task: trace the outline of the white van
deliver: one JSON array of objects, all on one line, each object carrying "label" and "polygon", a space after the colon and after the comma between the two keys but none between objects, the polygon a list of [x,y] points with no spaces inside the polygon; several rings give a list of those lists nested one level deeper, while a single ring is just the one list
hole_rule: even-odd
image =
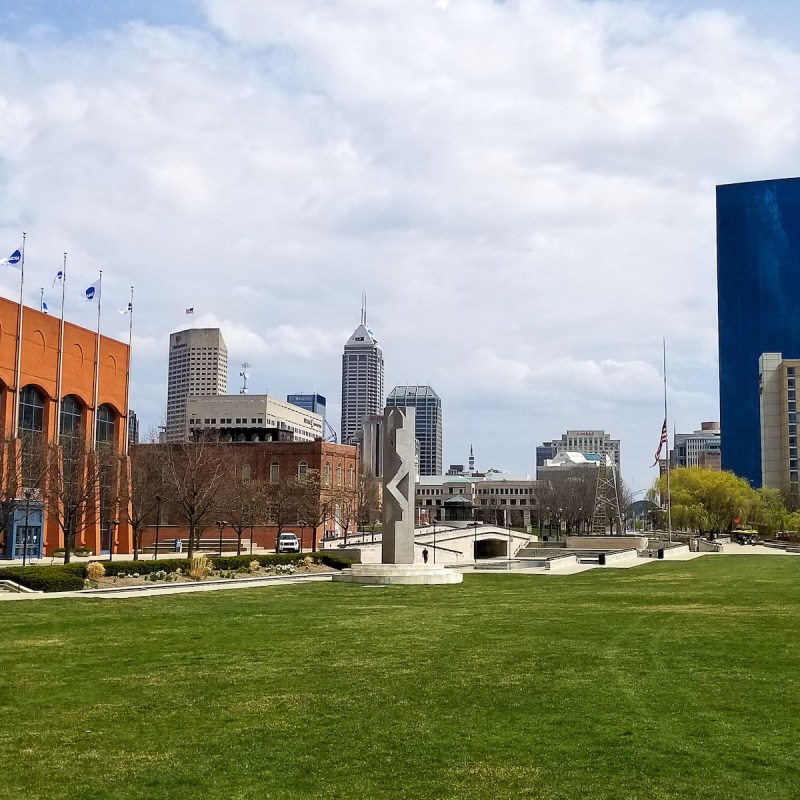
[{"label": "white van", "polygon": [[296,535],[290,532],[280,532],[278,539],[278,553],[300,553],[300,543]]}]

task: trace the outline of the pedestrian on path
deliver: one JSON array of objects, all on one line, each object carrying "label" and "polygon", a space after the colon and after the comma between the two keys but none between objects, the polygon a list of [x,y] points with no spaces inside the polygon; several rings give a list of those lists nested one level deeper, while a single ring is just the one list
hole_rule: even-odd
[{"label": "pedestrian on path", "polygon": [[429,554],[427,548],[423,548],[422,555],[424,563],[425,564],[429,563],[428,562],[428,556]]}]

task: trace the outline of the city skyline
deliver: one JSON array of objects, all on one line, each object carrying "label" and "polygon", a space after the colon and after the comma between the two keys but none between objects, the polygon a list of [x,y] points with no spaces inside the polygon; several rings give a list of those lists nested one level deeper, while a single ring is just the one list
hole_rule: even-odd
[{"label": "city skyline", "polygon": [[[127,319],[118,315],[135,285],[131,405],[144,433],[164,421],[167,335],[186,326],[185,308],[194,307],[196,326],[223,329],[232,364],[250,362],[252,392],[284,395],[310,388],[329,398],[328,419],[339,420],[340,351],[357,321],[359,294],[370,294],[370,316],[386,358],[386,385],[431,384],[448,408],[445,463],[464,461],[472,442],[484,466],[532,473],[537,444],[575,425],[611,431],[622,441],[624,476],[635,490],[650,485],[658,472],[650,467],[663,420],[661,340],[667,338],[671,428],[694,430],[698,420],[719,419],[715,290],[715,185],[794,175],[799,126],[800,28],[786,3],[688,0],[631,4],[544,0],[509,3],[412,0],[401,8],[358,3],[262,5],[235,0],[157,4],[148,0],[105,6],[9,0],[1,10],[0,93],[8,123],[0,134],[1,258],[20,245],[21,231],[28,231],[25,303],[37,308],[42,286],[52,315],[60,311],[49,286],[67,250],[67,320],[92,330],[92,310],[76,296],[103,271],[103,333],[127,341]],[[16,276],[0,269],[0,294],[17,297]]]}]

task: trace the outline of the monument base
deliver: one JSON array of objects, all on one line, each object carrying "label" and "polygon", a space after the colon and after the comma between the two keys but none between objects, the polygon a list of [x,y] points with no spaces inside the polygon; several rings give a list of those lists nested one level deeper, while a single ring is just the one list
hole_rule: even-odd
[{"label": "monument base", "polygon": [[463,574],[439,565],[395,564],[355,564],[350,568],[334,574],[332,578],[334,582],[344,582],[374,585],[401,585],[456,584],[463,582]]}]

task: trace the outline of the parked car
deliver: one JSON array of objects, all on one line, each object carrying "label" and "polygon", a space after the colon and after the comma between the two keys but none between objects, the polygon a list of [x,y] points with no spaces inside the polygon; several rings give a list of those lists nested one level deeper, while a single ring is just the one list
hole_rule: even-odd
[{"label": "parked car", "polygon": [[278,539],[278,553],[300,553],[300,543],[297,536],[293,533],[289,532],[280,532]]}]

